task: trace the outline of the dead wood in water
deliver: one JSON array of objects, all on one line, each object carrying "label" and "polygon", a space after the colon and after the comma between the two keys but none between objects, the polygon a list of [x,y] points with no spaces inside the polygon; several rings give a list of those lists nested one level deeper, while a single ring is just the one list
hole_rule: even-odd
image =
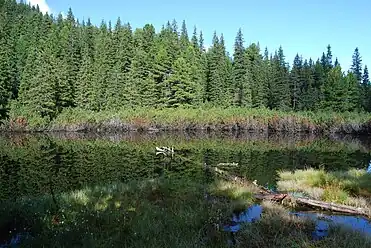
[{"label": "dead wood in water", "polygon": [[228,181],[235,182],[244,185],[254,186],[254,190],[256,187],[256,192],[259,192],[259,194],[255,194],[254,197],[259,200],[266,200],[278,202],[283,203],[284,200],[292,200],[298,204],[308,206],[314,208],[320,208],[324,210],[343,213],[349,214],[356,215],[371,217],[371,210],[363,208],[359,208],[345,205],[326,202],[307,198],[290,196],[289,194],[285,193],[273,193],[262,187],[258,185],[254,182],[251,182],[244,178],[238,176],[232,175],[228,172],[220,169],[216,167],[210,167],[211,171],[221,177]]},{"label": "dead wood in water", "polygon": [[360,215],[370,217],[370,210],[369,210],[362,208],[353,207],[345,205],[332,203],[310,199],[309,198],[293,197],[293,198],[297,203],[313,207],[321,208],[324,210],[339,212],[356,215]]},{"label": "dead wood in water", "polygon": [[255,198],[261,200],[266,200],[280,202],[282,203],[284,199],[290,199],[297,203],[298,204],[308,206],[314,208],[320,208],[324,210],[335,212],[339,212],[348,214],[364,216],[371,217],[371,211],[364,208],[360,208],[344,205],[326,202],[312,199],[308,198],[296,197],[290,196],[287,194],[278,193],[276,194],[258,194],[254,195]]}]

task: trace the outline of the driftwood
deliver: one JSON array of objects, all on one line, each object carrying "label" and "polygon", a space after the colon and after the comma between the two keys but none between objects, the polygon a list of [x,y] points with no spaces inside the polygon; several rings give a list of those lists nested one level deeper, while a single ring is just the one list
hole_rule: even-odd
[{"label": "driftwood", "polygon": [[360,208],[344,205],[315,200],[309,198],[297,197],[291,196],[285,193],[273,193],[260,186],[253,182],[248,181],[248,180],[241,177],[236,176],[229,173],[216,167],[210,168],[213,173],[217,174],[227,180],[242,184],[255,185],[259,190],[259,194],[255,194],[254,196],[256,199],[273,201],[282,203],[284,199],[290,199],[294,201],[298,204],[305,205],[314,208],[320,208],[324,210],[349,214],[371,217],[371,211],[364,208]]},{"label": "driftwood", "polygon": [[315,200],[307,198],[295,197],[294,200],[298,203],[303,205],[307,205],[313,207],[318,207],[329,211],[340,212],[349,214],[360,215],[370,217],[370,211],[363,208],[352,207],[350,206],[332,203],[329,203],[322,201]]}]

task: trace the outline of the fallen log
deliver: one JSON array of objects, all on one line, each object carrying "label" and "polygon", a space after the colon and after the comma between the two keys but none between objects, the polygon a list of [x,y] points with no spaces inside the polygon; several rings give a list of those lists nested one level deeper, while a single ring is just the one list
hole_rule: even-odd
[{"label": "fallen log", "polygon": [[321,208],[321,209],[335,212],[339,212],[356,215],[360,215],[370,217],[370,210],[369,210],[362,208],[353,207],[345,205],[340,204],[330,203],[322,201],[315,200],[307,198],[297,197],[292,197],[297,203],[313,207]]},{"label": "fallen log", "polygon": [[339,204],[325,202],[308,198],[300,197],[295,197],[285,193],[273,193],[260,186],[253,182],[251,182],[244,178],[238,176],[232,175],[226,171],[220,169],[216,167],[212,167],[212,172],[217,174],[225,179],[229,181],[233,181],[242,184],[247,185],[254,185],[258,189],[259,193],[254,195],[255,198],[259,200],[266,200],[278,202],[283,203],[283,200],[287,200],[286,199],[294,201],[298,204],[305,205],[314,208],[320,208],[324,210],[343,213],[355,215],[365,216],[371,218],[371,209],[360,208]]},{"label": "fallen log", "polygon": [[273,201],[282,203],[284,199],[289,199],[294,201],[298,204],[308,206],[314,208],[320,208],[323,210],[335,212],[339,212],[348,214],[364,216],[371,217],[371,211],[364,208],[359,208],[340,204],[330,203],[322,201],[310,199],[311,198],[295,197],[291,196],[287,194],[278,193],[276,194],[255,194],[254,196],[256,199]]}]

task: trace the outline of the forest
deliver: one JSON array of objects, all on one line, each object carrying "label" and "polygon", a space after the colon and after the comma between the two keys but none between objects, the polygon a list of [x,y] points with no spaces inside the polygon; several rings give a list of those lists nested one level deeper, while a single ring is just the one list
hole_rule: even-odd
[{"label": "forest", "polygon": [[353,60],[351,68],[342,68],[338,60],[332,53],[331,46],[324,47],[324,53],[317,58],[303,58],[298,52],[292,63],[286,58],[282,47],[272,50],[260,47],[259,43],[246,44],[241,29],[237,30],[233,54],[227,53],[223,34],[214,33],[210,47],[206,49],[202,32],[195,27],[189,33],[185,20],[179,25],[176,20],[166,22],[159,31],[151,23],[134,30],[129,23],[124,23],[119,17],[115,23],[102,21],[99,27],[93,25],[90,19],[82,20],[76,19],[71,8],[66,16],[42,14],[38,7],[32,7],[22,2],[18,3],[14,0],[0,1],[0,119],[12,118],[19,116],[35,116],[51,121],[66,109],[77,109],[85,111],[115,111],[119,109],[152,108],[160,109],[173,108],[209,108],[213,107],[228,108],[260,108],[284,111],[298,111],[371,112],[371,89],[367,66],[363,67],[360,52],[356,47],[353,56],[348,58]]}]

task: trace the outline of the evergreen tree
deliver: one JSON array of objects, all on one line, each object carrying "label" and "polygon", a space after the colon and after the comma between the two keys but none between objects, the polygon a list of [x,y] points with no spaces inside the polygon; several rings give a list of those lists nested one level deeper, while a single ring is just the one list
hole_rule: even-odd
[{"label": "evergreen tree", "polygon": [[59,59],[61,79],[60,84],[60,98],[58,104],[58,108],[61,109],[65,107],[75,106],[74,98],[75,100],[75,83],[77,79],[77,75],[79,71],[79,66],[81,62],[81,54],[77,26],[74,16],[71,9],[69,9],[66,20],[62,25],[59,36],[61,49],[58,55],[60,59]]},{"label": "evergreen tree", "polygon": [[76,103],[77,107],[84,109],[90,110],[94,110],[93,98],[94,94],[94,89],[92,84],[93,80],[93,62],[90,56],[90,49],[88,45],[83,49],[82,56],[82,64],[77,78],[76,89]]},{"label": "evergreen tree", "polygon": [[102,110],[106,108],[106,95],[107,83],[109,80],[110,75],[109,74],[112,67],[112,61],[110,57],[111,39],[109,30],[106,23],[102,22],[98,33],[95,39],[94,57],[93,64],[93,78],[91,87],[93,88],[92,93],[93,93],[92,97],[93,101],[91,105],[92,105],[93,110]]},{"label": "evergreen tree", "polygon": [[290,109],[290,98],[289,77],[287,65],[283,51],[282,47],[280,47],[277,54],[277,51],[271,61],[272,67],[273,81],[270,86],[269,108],[276,109],[286,110]]},{"label": "evergreen tree", "polygon": [[306,59],[304,62],[303,69],[303,83],[302,94],[301,99],[300,99],[298,108],[302,110],[314,110],[316,106],[316,104],[319,100],[318,98],[319,94],[318,92],[319,90],[315,87],[314,74],[314,67],[313,62],[310,58],[309,63]]},{"label": "evergreen tree", "polygon": [[292,109],[295,110],[299,110],[301,105],[302,105],[302,91],[304,90],[303,69],[303,65],[302,58],[297,54],[295,57],[292,70],[291,71],[291,91],[291,99]]},{"label": "evergreen tree", "polygon": [[233,58],[234,58],[232,69],[232,77],[234,85],[235,104],[238,106],[251,106],[251,91],[250,80],[248,77],[247,65],[245,59],[245,51],[243,43],[243,37],[241,29],[239,29],[235,41]]},{"label": "evergreen tree", "polygon": [[200,46],[198,41],[197,30],[196,26],[194,26],[194,29],[193,34],[191,40],[191,42],[194,48],[200,50]]},{"label": "evergreen tree", "polygon": [[226,55],[226,52],[223,35],[219,38],[214,32],[213,43],[212,47],[208,50],[207,54],[208,66],[207,77],[207,81],[205,85],[204,96],[205,101],[217,106],[230,106],[232,99],[231,95],[232,89],[230,82],[230,66],[231,62]]},{"label": "evergreen tree", "polygon": [[267,88],[264,81],[263,58],[260,53],[260,48],[258,44],[252,43],[246,50],[245,54],[248,73],[247,75],[248,79],[247,80],[249,85],[251,89],[252,105],[254,107],[265,107],[267,100]]},{"label": "evergreen tree", "polygon": [[202,31],[200,31],[199,40],[199,46],[202,53],[203,53],[205,52],[204,41],[203,35]]},{"label": "evergreen tree", "polygon": [[353,59],[352,63],[351,70],[356,77],[359,83],[361,83],[362,79],[362,59],[359,52],[358,48],[356,48],[353,55]]},{"label": "evergreen tree", "polygon": [[314,66],[314,92],[317,94],[313,96],[315,100],[316,103],[314,108],[316,109],[320,109],[322,106],[322,102],[324,99],[323,92],[323,88],[326,83],[327,79],[325,72],[325,70],[319,60],[317,60]]},{"label": "evergreen tree", "polygon": [[326,65],[329,70],[333,68],[332,58],[332,54],[331,47],[329,44],[327,47],[327,52],[326,57],[327,61]]},{"label": "evergreen tree", "polygon": [[357,47],[354,52],[351,70],[346,75],[342,72],[338,58],[334,63],[330,44],[316,63],[296,55],[291,71],[285,59],[282,47],[272,56],[266,48],[262,57],[259,44],[252,43],[245,49],[241,29],[237,34],[232,58],[227,54],[223,34],[219,37],[214,33],[211,47],[206,48],[202,32],[194,28],[192,36],[189,38],[185,20],[179,29],[176,21],[167,22],[159,32],[150,24],[132,31],[130,24],[122,24],[119,17],[114,27],[104,22],[98,27],[94,26],[89,19],[81,24],[75,18],[70,8],[65,18],[61,14],[55,17],[41,13],[39,8],[17,1],[8,0],[0,2],[0,118],[5,118],[8,111],[13,111],[8,115],[14,117],[13,113],[20,113],[16,108],[50,119],[55,118],[63,109],[77,107],[87,110],[112,110],[129,107],[194,107],[203,102],[207,105],[222,107],[237,106],[301,111],[302,110],[371,111],[371,90],[367,66],[362,73],[362,59]]},{"label": "evergreen tree", "polygon": [[371,94],[370,96],[371,91],[369,77],[368,67],[366,66],[365,65],[362,77],[361,97],[362,99],[362,108],[367,111],[371,111]]},{"label": "evergreen tree", "polygon": [[34,75],[25,75],[30,77],[22,81],[23,85],[21,84],[20,98],[23,104],[30,107],[32,109],[41,117],[51,119],[55,117],[57,113],[57,106],[59,79],[57,70],[58,66],[57,60],[53,54],[53,47],[54,33],[51,33],[48,40],[45,41],[44,46],[44,51],[40,49],[34,49],[29,56],[29,59],[34,58],[33,64],[34,70],[33,69]]},{"label": "evergreen tree", "polygon": [[[180,57],[175,62],[173,66],[174,72],[167,80],[168,90],[167,94],[168,102],[168,106],[171,107],[188,106],[192,106],[198,98],[199,93],[198,88],[196,82],[192,81],[191,75],[192,71],[191,70],[191,66],[184,58]],[[194,48],[190,48],[191,50]]]},{"label": "evergreen tree", "polygon": [[326,110],[343,111],[348,108],[348,105],[343,103],[346,103],[348,99],[347,98],[347,92],[348,86],[344,79],[342,71],[340,66],[330,69],[327,79],[321,89],[323,97],[321,104],[322,109]]},{"label": "evergreen tree", "polygon": [[188,32],[187,29],[185,21],[183,19],[182,25],[180,37],[180,47],[182,51],[183,51],[188,48],[189,42]]},{"label": "evergreen tree", "polygon": [[339,110],[341,111],[353,111],[358,110],[362,107],[362,102],[360,94],[360,86],[357,79],[356,75],[351,72],[349,72],[345,78],[345,82],[346,86],[345,90],[346,98],[344,102],[343,101],[343,108]]},{"label": "evergreen tree", "polygon": [[340,66],[340,64],[337,57],[336,56],[335,64],[334,62],[334,67],[339,66]]}]

